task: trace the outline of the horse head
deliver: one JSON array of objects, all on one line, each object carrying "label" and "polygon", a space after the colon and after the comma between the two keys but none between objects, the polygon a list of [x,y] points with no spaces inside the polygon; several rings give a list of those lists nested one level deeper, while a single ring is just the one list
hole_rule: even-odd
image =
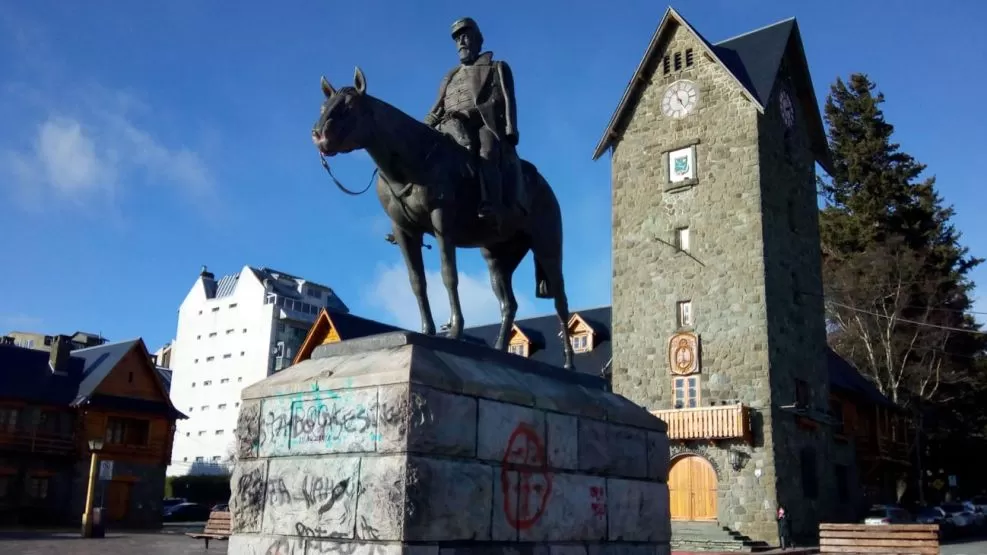
[{"label": "horse head", "polygon": [[371,119],[366,94],[366,78],[358,66],[355,71],[354,86],[337,90],[322,76],[321,86],[325,99],[321,107],[320,115],[312,131],[312,139],[321,153],[327,157],[342,153],[347,153],[366,147],[372,132],[369,123]]}]

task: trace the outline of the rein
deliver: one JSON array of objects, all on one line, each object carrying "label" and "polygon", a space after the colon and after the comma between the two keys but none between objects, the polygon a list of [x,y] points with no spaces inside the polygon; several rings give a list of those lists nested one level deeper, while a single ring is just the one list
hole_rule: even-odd
[{"label": "rein", "polygon": [[352,196],[358,196],[367,192],[372,185],[375,177],[378,173],[378,168],[375,168],[367,185],[363,190],[357,192],[349,189],[342,184],[334,175],[324,155],[320,152],[319,154],[322,165],[336,186],[343,192]]}]

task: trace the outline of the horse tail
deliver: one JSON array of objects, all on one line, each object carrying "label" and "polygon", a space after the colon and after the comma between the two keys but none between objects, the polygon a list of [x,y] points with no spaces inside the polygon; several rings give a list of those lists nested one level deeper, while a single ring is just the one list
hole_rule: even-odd
[{"label": "horse tail", "polygon": [[522,168],[527,183],[532,217],[529,232],[532,239],[532,249],[534,257],[536,298],[554,298],[565,291],[561,273],[563,236],[561,212],[557,197],[551,187],[534,165],[526,160],[521,160]]}]

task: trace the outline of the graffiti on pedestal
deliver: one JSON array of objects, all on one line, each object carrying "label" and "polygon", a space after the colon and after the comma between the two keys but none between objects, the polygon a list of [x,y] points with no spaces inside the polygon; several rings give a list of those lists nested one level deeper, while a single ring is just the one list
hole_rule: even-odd
[{"label": "graffiti on pedestal", "polygon": [[515,428],[508,441],[503,457],[501,471],[501,485],[504,501],[503,510],[507,521],[514,528],[519,530],[530,528],[541,518],[548,504],[552,488],[552,474],[548,471],[547,456],[544,441],[532,426],[522,422]]}]

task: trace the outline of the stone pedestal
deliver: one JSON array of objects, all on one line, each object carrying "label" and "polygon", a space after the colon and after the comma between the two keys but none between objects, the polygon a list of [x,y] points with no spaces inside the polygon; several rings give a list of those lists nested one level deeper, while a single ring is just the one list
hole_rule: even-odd
[{"label": "stone pedestal", "polygon": [[310,359],[244,389],[238,427],[239,457],[231,480],[234,533],[230,541],[230,554],[387,554],[454,555],[528,552],[549,555],[669,554],[670,529],[669,496],[666,484],[669,450],[664,423],[621,396],[604,392],[600,378],[555,368],[480,346],[410,333],[395,333],[321,346]]}]

